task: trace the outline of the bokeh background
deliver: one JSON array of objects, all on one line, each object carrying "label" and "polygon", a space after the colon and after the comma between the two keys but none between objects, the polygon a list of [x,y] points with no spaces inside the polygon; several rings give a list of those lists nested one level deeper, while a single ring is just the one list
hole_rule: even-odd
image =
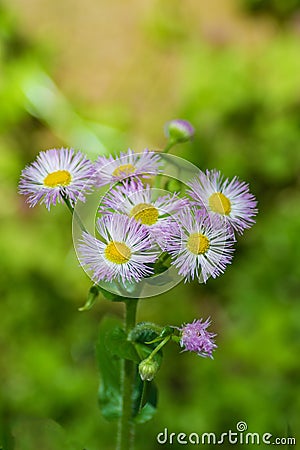
[{"label": "bokeh background", "polygon": [[[152,421],[141,426],[137,432],[137,449],[150,450],[160,448],[155,436],[166,427],[172,432],[225,432],[241,420],[247,422],[249,431],[299,437],[300,423],[299,361],[300,224],[300,0],[184,0],[84,0],[0,0],[0,269],[0,367],[2,444],[6,450],[114,449],[116,424],[105,422],[98,409],[96,396],[99,380],[93,349],[101,319],[107,312],[122,317],[122,307],[102,299],[90,312],[77,312],[85,300],[90,281],[78,265],[72,245],[71,219],[62,204],[48,213],[44,207],[28,208],[17,192],[20,171],[40,150],[64,145],[82,150],[94,159],[97,155],[132,148],[138,151],[144,148],[159,149],[164,146],[163,124],[170,119],[180,117],[191,121],[197,130],[194,142],[176,148],[177,155],[188,159],[202,168],[219,168],[228,178],[237,175],[248,182],[259,201],[259,215],[255,227],[240,238],[232,266],[217,280],[210,279],[206,285],[183,285],[156,298],[141,301],[138,319],[179,325],[196,317],[212,317],[219,347],[214,361],[204,360],[192,354],[179,354],[176,345],[168,347],[157,380],[160,387],[159,411]],[[167,448],[182,448],[175,444]]]}]

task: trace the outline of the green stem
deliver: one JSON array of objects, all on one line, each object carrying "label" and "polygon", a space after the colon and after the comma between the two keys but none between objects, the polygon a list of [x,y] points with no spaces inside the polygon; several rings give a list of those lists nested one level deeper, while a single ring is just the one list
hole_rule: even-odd
[{"label": "green stem", "polygon": [[176,145],[177,141],[171,140],[169,141],[168,141],[165,147],[162,151],[162,153],[168,153],[171,148]]},{"label": "green stem", "polygon": [[147,388],[147,383],[149,383],[145,380],[144,382],[143,380],[143,386],[142,393],[139,406],[139,411],[140,413],[144,405],[145,399]]},{"label": "green stem", "polygon": [[161,344],[158,344],[150,355],[147,359],[152,359],[155,354],[170,340],[171,336],[172,335],[169,335],[165,337],[162,342],[159,343]]},{"label": "green stem", "polygon": [[[117,446],[117,450],[132,450],[134,443],[134,424],[132,418],[132,403],[134,380],[136,370],[136,366],[134,362],[129,360],[122,360],[121,377],[122,407],[122,414],[119,420],[119,425]],[[136,314],[138,299],[132,299],[125,299],[125,331],[127,335],[135,325],[136,321]]]},{"label": "green stem", "polygon": [[72,206],[69,199],[66,196],[62,195],[62,197],[66,205],[70,212],[71,212],[72,216],[74,215],[75,219],[77,222],[82,231],[87,232],[87,231],[81,220],[79,216]]},{"label": "green stem", "polygon": [[[169,141],[168,141],[165,147],[160,153],[165,154],[167,154],[171,148],[175,145],[176,145],[176,141],[171,140]],[[153,188],[160,189],[161,187],[161,181],[162,181],[160,176],[156,176],[155,179]]]}]

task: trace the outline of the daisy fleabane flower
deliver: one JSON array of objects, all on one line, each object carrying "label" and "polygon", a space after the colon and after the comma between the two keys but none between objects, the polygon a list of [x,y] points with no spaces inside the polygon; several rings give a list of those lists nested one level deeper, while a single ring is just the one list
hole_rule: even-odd
[{"label": "daisy fleabane flower", "polygon": [[169,237],[170,228],[174,226],[172,216],[187,206],[188,200],[184,198],[179,198],[176,193],[158,197],[155,195],[157,191],[148,185],[145,187],[140,183],[132,182],[122,185],[118,185],[104,196],[99,211],[102,214],[108,214],[112,212],[123,214],[133,218],[138,222],[143,224],[148,230],[150,237],[162,248],[164,248]]},{"label": "daisy fleabane flower", "polygon": [[185,282],[196,279],[200,282],[205,283],[210,276],[215,278],[225,271],[227,265],[232,261],[233,245],[235,241],[232,231],[217,218],[211,218],[205,215],[201,211],[191,208],[187,208],[176,216],[176,227],[173,228],[168,241],[167,250],[172,257],[172,263],[178,270],[179,275],[185,276]]},{"label": "daisy fleabane flower", "polygon": [[207,329],[211,324],[209,317],[204,323],[202,319],[195,320],[191,323],[186,324],[179,328],[180,332],[180,345],[185,349],[182,351],[187,351],[194,352],[203,357],[209,357],[213,359],[212,353],[217,347],[214,341],[216,334],[207,331]]},{"label": "daisy fleabane flower", "polygon": [[250,193],[248,184],[235,177],[230,181],[228,179],[224,179],[220,172],[216,170],[207,170],[206,173],[201,172],[196,178],[189,183],[187,183],[190,188],[187,192],[199,207],[204,207],[210,215],[222,217],[221,218],[227,223],[236,231],[241,235],[245,229],[250,228],[255,222],[254,217],[257,213],[257,202],[254,196]]},{"label": "daisy fleabane flower", "polygon": [[85,201],[85,194],[92,188],[94,181],[94,168],[93,163],[86,158],[81,152],[76,152],[72,149],[60,148],[62,149],[52,149],[40,152],[36,160],[22,171],[19,187],[19,192],[28,196],[27,201],[32,208],[39,203],[44,203],[49,211],[51,205],[61,202],[62,196],[68,199],[73,207],[77,199]]},{"label": "daisy fleabane flower", "polygon": [[153,273],[151,265],[156,259],[158,255],[157,250],[153,248],[147,230],[144,226],[133,219],[119,214],[105,215],[97,220],[97,231],[99,235],[99,239],[84,231],[79,247],[79,259],[82,265],[90,271],[95,282],[106,281],[137,282]]},{"label": "daisy fleabane flower", "polygon": [[110,156],[108,157],[99,156],[95,163],[96,173],[96,184],[100,187],[108,184],[112,184],[125,179],[151,178],[150,177],[159,173],[161,164],[162,164],[160,157],[156,152],[150,151],[147,149],[140,153],[135,153],[129,148],[127,152],[123,152],[117,157]]}]

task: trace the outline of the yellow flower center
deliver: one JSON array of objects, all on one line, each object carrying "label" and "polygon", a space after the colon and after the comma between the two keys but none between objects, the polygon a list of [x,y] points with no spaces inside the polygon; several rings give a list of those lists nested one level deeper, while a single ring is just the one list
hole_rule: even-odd
[{"label": "yellow flower center", "polygon": [[135,220],[140,222],[145,225],[152,225],[156,223],[158,219],[159,213],[157,209],[153,205],[145,203],[141,203],[139,204],[134,206],[130,212],[130,216],[135,218]]},{"label": "yellow flower center", "polygon": [[210,243],[209,239],[204,235],[200,233],[196,232],[191,234],[190,235],[187,242],[187,249],[191,252],[196,255],[203,254],[209,249]]},{"label": "yellow flower center", "polygon": [[47,175],[44,180],[44,184],[45,186],[53,188],[59,186],[68,186],[70,183],[72,178],[70,173],[66,170],[58,170]]},{"label": "yellow flower center", "polygon": [[113,171],[112,175],[118,177],[132,174],[137,169],[131,164],[125,164],[118,167]]},{"label": "yellow flower center", "polygon": [[111,262],[118,264],[123,264],[129,261],[131,256],[131,251],[129,247],[123,242],[118,242],[112,241],[110,242],[109,242],[105,249],[104,253],[106,258],[107,259]]},{"label": "yellow flower center", "polygon": [[222,193],[218,192],[213,194],[209,197],[209,203],[210,209],[214,212],[221,214],[226,215],[230,214],[231,210],[231,203],[229,199]]}]

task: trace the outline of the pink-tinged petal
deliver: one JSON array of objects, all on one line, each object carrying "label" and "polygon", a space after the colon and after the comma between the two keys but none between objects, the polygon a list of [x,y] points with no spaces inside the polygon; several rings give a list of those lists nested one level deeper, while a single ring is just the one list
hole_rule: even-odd
[{"label": "pink-tinged petal", "polygon": [[[119,214],[103,215],[97,222],[97,230],[99,235],[99,239],[87,233],[83,233],[79,248],[79,259],[82,265],[88,269],[91,273],[92,278],[95,282],[116,280],[122,282],[137,282],[153,273],[152,263],[154,263],[159,253],[152,243],[147,230],[144,226],[133,219]],[[117,243],[120,252],[125,249],[126,254],[119,253],[120,258],[118,262],[112,260],[110,256],[107,252],[107,248],[112,243]]]},{"label": "pink-tinged petal", "polygon": [[[39,153],[36,160],[22,171],[19,187],[19,192],[27,196],[27,202],[33,207],[40,203],[44,203],[49,211],[51,206],[61,202],[63,196],[67,198],[73,206],[77,200],[85,201],[86,194],[90,192],[94,184],[94,177],[95,171],[93,163],[86,158],[81,152],[76,152],[72,149],[60,148],[62,149],[52,149],[45,151]],[[57,177],[57,183],[47,184],[47,179],[59,172],[63,174],[66,178],[65,183]]]},{"label": "pink-tinged petal", "polygon": [[191,188],[187,191],[196,206],[205,210],[212,216],[217,216],[230,226],[235,231],[242,235],[244,230],[251,227],[255,222],[254,218],[257,213],[257,202],[254,196],[249,191],[249,185],[235,177],[231,181],[224,179],[220,172],[216,170],[207,170],[206,173],[202,172],[187,185]]},{"label": "pink-tinged petal", "polygon": [[150,178],[150,177],[158,174],[161,170],[162,162],[158,153],[146,149],[140,153],[135,153],[130,149],[127,150],[129,151],[121,153],[119,157],[98,157],[95,163],[96,171],[96,184],[100,187],[109,184],[113,184],[119,181],[124,181],[129,179],[137,180],[140,178]]}]

